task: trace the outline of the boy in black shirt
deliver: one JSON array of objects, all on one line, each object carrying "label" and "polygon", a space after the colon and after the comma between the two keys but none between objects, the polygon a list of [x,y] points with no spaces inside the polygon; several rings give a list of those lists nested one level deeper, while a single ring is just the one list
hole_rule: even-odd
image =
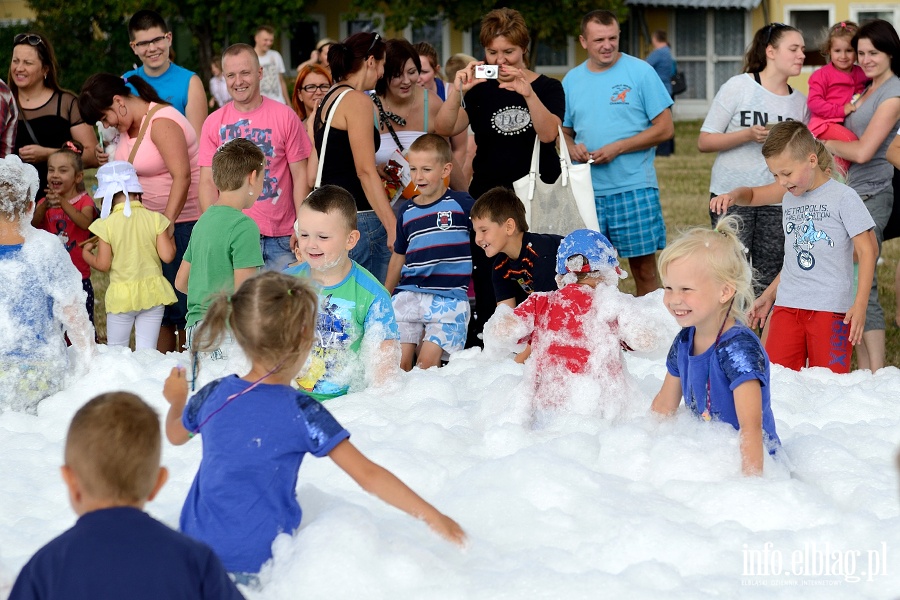
[{"label": "boy in black shirt", "polygon": [[493,259],[492,281],[497,304],[504,303],[514,308],[534,291],[549,292],[559,289],[555,281],[556,255],[562,237],[554,234],[538,234],[529,232],[523,204],[513,191],[506,188],[496,187],[483,194],[474,204],[471,211],[471,219],[475,233],[475,243],[484,250],[487,256]]}]

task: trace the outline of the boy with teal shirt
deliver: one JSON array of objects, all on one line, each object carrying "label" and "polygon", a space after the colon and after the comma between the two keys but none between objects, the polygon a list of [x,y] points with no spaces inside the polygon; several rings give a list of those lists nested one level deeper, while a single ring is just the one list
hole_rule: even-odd
[{"label": "boy with teal shirt", "polygon": [[260,194],[264,183],[265,157],[255,144],[243,138],[235,138],[219,148],[213,159],[213,179],[219,191],[218,201],[197,220],[174,285],[188,296],[187,328],[191,330],[201,321],[214,294],[223,291],[231,292],[237,289],[244,280],[255,274],[264,263],[259,243],[260,233],[257,224],[241,211],[252,206]]},{"label": "boy with teal shirt", "polygon": [[356,217],[356,205],[353,196],[338,186],[325,185],[312,192],[301,205],[295,225],[298,241],[296,252],[301,263],[288,267],[284,273],[300,277],[308,277],[319,286],[318,293],[320,302],[315,344],[306,367],[296,380],[298,386],[316,400],[323,401],[342,395],[369,382],[377,385],[397,374],[399,367],[398,331],[389,294],[375,277],[349,257],[349,253],[359,240]]}]

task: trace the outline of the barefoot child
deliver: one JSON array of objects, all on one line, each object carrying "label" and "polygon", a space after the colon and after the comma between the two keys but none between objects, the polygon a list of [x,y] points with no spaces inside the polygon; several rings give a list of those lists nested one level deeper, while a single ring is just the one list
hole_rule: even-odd
[{"label": "barefoot child", "polygon": [[[79,284],[81,277],[56,237],[31,227],[31,213],[39,182],[36,168],[22,162],[15,154],[0,160],[0,330],[0,412],[9,409],[36,414],[39,401],[63,388],[65,374],[86,370],[94,348],[94,332],[85,310],[85,295]],[[73,346],[74,364],[69,364],[64,335],[68,334]]]},{"label": "barefoot child", "polygon": [[144,208],[140,200],[142,189],[133,166],[125,161],[111,161],[97,170],[98,190],[94,197],[103,198],[100,219],[91,224],[90,231],[98,237],[96,257],[92,252],[96,244],[88,243],[83,250],[84,260],[93,268],[110,274],[110,282],[106,294],[107,322],[107,345],[112,346],[127,346],[134,326],[136,349],[156,348],[165,305],[174,303],[176,299],[173,289],[163,275],[160,261],[171,262],[175,255],[175,246],[167,217]]},{"label": "barefoot child", "polygon": [[81,244],[90,237],[89,227],[98,215],[92,197],[79,189],[83,180],[82,146],[76,141],[69,141],[48,158],[48,187],[45,198],[39,200],[32,218],[32,225],[56,235],[70,255],[71,260],[82,276],[82,287],[87,296],[86,305],[88,316],[93,325],[94,319],[94,293],[90,277],[92,268],[83,260]]},{"label": "barefoot child", "polygon": [[469,214],[474,201],[468,193],[449,190],[444,182],[452,170],[452,157],[450,145],[444,138],[435,134],[425,134],[414,141],[409,149],[410,175],[420,194],[402,203],[397,212],[397,233],[385,287],[393,296],[392,300],[401,340],[401,368],[409,372],[414,365],[424,369],[440,365],[442,360],[465,348],[470,311],[467,291],[472,272]]},{"label": "barefoot child", "polygon": [[[852,45],[852,40],[858,30],[856,23],[849,21],[843,21],[832,26],[829,30],[821,49],[822,54],[827,58],[827,64],[813,73],[809,79],[809,93],[807,101],[810,112],[809,129],[817,139],[851,141],[857,140],[857,136],[843,125],[845,117],[856,110],[855,101],[864,90],[867,80],[862,68],[855,64],[857,54]],[[835,158],[843,176],[848,172],[849,164],[845,159]]]},{"label": "barefoot child", "polygon": [[[399,353],[397,328],[389,294],[373,275],[349,257],[349,252],[359,241],[356,206],[352,194],[337,186],[324,185],[310,193],[299,209],[295,226],[298,238],[297,255],[302,262],[285,270],[286,274],[309,279],[317,286],[320,302],[314,345],[310,358],[310,365],[295,383],[319,402],[343,395],[367,381],[377,384],[390,380],[399,370]],[[364,360],[369,351],[373,360]]]},{"label": "barefoot child", "polygon": [[[861,342],[866,318],[866,309],[877,256],[877,246],[872,233],[874,222],[857,193],[851,188],[830,178],[828,171],[830,165],[819,158],[820,153],[827,161],[829,154],[802,123],[788,120],[773,127],[761,151],[776,180],[786,191],[781,199],[783,206],[783,225],[785,233],[784,262],[781,273],[760,299],[775,298],[775,307],[769,320],[770,333],[765,345],[771,361],[794,370],[816,366],[828,368],[837,373],[849,373],[852,346]],[[767,202],[763,194],[756,195],[753,188],[741,188],[711,201],[711,209],[723,212],[730,203],[757,205]],[[854,294],[854,250],[858,258],[858,284]],[[764,311],[772,305],[766,301]]]},{"label": "barefoot child", "polygon": [[653,401],[651,410],[662,415],[674,414],[682,399],[693,414],[707,421],[716,420],[730,424],[739,431],[742,472],[746,475],[757,475],[763,472],[763,451],[773,453],[780,444],[770,404],[770,371],[768,358],[758,338],[745,324],[746,314],[754,299],[751,270],[737,235],[737,218],[723,217],[715,229],[695,228],[684,234],[662,252],[659,258],[659,270],[663,280],[665,306],[683,328],[673,342],[666,362],[667,372],[661,389]]},{"label": "barefoot child", "polygon": [[[202,437],[203,458],[180,515],[181,531],[212,546],[237,581],[251,580],[272,554],[271,545],[278,534],[297,530],[302,513],[296,497],[297,472],[305,455],[328,456],[363,487],[388,503],[420,519],[445,538],[461,545],[466,535],[454,521],[436,510],[388,471],[370,461],[348,441],[349,434],[320,403],[290,385],[306,361],[315,340],[318,298],[308,282],[300,278],[267,271],[246,280],[233,295],[218,294],[193,340],[195,352],[217,347],[228,327],[251,363],[250,371],[242,376],[232,375],[207,384],[187,402],[187,383],[183,369],[174,368],[162,392],[171,405],[166,420],[166,434],[172,444],[182,445],[199,433]],[[255,439],[266,443],[246,443]]]}]

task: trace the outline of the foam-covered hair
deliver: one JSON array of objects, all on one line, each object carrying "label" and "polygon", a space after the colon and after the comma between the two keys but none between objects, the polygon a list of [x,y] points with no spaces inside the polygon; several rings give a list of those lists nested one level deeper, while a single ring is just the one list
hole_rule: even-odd
[{"label": "foam-covered hair", "polygon": [[581,229],[572,232],[562,240],[557,253],[557,275],[564,275],[569,272],[590,272],[599,271],[605,268],[614,268],[618,266],[617,253],[608,239],[598,232],[587,229]]},{"label": "foam-covered hair", "polygon": [[36,170],[32,165],[25,163],[15,154],[11,154],[0,160],[0,213],[10,219],[23,217],[29,205],[34,199],[39,187],[39,178]]}]

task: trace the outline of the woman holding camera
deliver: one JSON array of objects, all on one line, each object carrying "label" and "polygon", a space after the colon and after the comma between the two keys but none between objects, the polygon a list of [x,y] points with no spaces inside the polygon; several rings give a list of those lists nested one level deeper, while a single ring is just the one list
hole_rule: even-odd
[{"label": "woman holding camera", "polygon": [[[480,40],[485,49],[485,61],[471,63],[457,73],[437,118],[436,129],[458,133],[471,124],[478,150],[473,160],[473,177],[468,191],[475,199],[493,187],[500,186],[512,188],[512,182],[528,174],[536,133],[542,142],[540,172],[544,181],[553,182],[561,175],[555,144],[565,108],[565,97],[560,81],[535,73],[527,68],[526,59],[530,38],[523,16],[514,9],[503,8],[490,11],[482,21]],[[464,95],[465,113],[460,112],[461,91]]]},{"label": "woman holding camera", "polygon": [[[473,176],[468,191],[476,199],[493,187],[501,186],[512,189],[514,181],[528,174],[536,135],[541,140],[540,173],[544,182],[555,183],[561,172],[555,144],[565,110],[565,96],[560,81],[535,73],[527,68],[526,60],[530,37],[524,19],[518,11],[506,7],[490,11],[482,20],[480,41],[485,50],[485,62],[472,62],[456,73],[454,80],[447,92],[447,98],[438,115],[436,126],[440,131],[449,128],[456,134],[471,124],[477,149],[473,159]],[[476,337],[497,306],[491,278],[492,262],[481,248],[472,244],[476,306],[470,325],[467,346],[479,343]],[[464,93],[464,111],[460,111]]]}]

